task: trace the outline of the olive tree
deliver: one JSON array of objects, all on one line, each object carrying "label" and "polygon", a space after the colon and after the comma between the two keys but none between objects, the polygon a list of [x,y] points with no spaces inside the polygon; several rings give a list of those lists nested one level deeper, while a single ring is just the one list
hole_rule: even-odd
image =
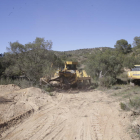
[{"label": "olive tree", "polygon": [[40,77],[41,77],[45,75],[51,75],[53,69],[61,64],[61,60],[55,55],[51,49],[52,47],[52,42],[50,41],[45,41],[44,38],[36,38],[34,42],[23,45],[18,42],[10,43],[10,47],[6,49],[8,49],[8,53],[6,53],[5,58],[6,63],[8,63],[8,67],[6,68],[5,73],[7,75],[24,75],[30,80],[34,82],[38,81]]},{"label": "olive tree", "polygon": [[123,55],[117,52],[118,51],[110,50],[106,50],[104,51],[97,51],[91,54],[89,57],[87,65],[87,69],[92,78],[96,80],[97,81],[98,81],[105,86],[109,86],[115,83],[116,81],[116,79],[117,75],[121,73],[122,72],[123,62]]}]

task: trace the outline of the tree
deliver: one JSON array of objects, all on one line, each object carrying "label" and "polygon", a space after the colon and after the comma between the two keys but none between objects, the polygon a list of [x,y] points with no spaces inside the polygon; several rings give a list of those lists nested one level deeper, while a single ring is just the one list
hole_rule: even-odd
[{"label": "tree", "polygon": [[44,38],[36,38],[34,42],[23,45],[18,42],[10,43],[10,47],[6,49],[10,52],[6,53],[5,58],[6,63],[8,63],[8,67],[6,68],[5,73],[7,76],[16,75],[24,75],[30,80],[34,82],[38,81],[40,77],[44,76],[50,76],[55,68],[61,65],[61,61],[51,50],[52,46],[52,42],[50,41],[45,41]]},{"label": "tree", "polygon": [[139,57],[137,57],[133,54],[129,55],[126,55],[124,58],[123,66],[130,69],[134,67],[134,65],[138,64],[140,63],[137,63],[139,59]]},{"label": "tree", "polygon": [[3,62],[3,58],[4,59],[1,55],[0,60],[0,78],[2,76],[6,68]]},{"label": "tree", "polygon": [[116,49],[117,50],[120,52],[124,53],[125,54],[126,54],[132,51],[131,44],[127,44],[129,43],[125,40],[123,39],[119,40],[117,40],[116,44],[114,46]]},{"label": "tree", "polygon": [[137,35],[135,38],[134,36],[133,47],[135,47],[140,48],[140,36],[138,37]]},{"label": "tree", "polygon": [[105,86],[109,86],[115,83],[116,81],[116,79],[117,75],[121,73],[122,71],[123,63],[123,59],[124,55],[113,50],[107,50],[103,51],[97,51],[91,54],[91,55],[88,60],[87,67],[87,69],[92,78],[97,81],[100,81],[100,84],[103,84]]}]

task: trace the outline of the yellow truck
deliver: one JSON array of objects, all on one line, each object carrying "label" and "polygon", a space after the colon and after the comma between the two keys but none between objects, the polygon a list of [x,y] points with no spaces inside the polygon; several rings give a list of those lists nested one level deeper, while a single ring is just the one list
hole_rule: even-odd
[{"label": "yellow truck", "polygon": [[131,69],[131,71],[128,71],[128,78],[129,78],[131,83],[138,85],[140,84],[140,65],[134,65],[134,68]]}]

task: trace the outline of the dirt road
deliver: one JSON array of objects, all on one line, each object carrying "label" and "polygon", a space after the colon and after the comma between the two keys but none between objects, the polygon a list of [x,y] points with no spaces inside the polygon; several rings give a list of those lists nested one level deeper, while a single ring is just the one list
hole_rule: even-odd
[{"label": "dirt road", "polygon": [[96,91],[89,92],[71,93],[56,93],[56,95],[52,97],[52,102],[43,106],[33,114],[27,119],[26,119],[21,123],[13,127],[6,131],[2,135],[2,139],[5,140],[129,140],[131,139],[129,135],[126,131],[126,126],[127,118],[121,117],[119,109],[119,103],[115,102],[104,93],[100,91]]}]

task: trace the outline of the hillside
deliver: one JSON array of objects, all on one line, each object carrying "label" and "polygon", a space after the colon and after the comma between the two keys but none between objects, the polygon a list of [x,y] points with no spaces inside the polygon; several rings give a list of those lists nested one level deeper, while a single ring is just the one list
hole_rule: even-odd
[{"label": "hillside", "polygon": [[114,48],[106,47],[99,47],[97,48],[91,48],[79,49],[75,50],[63,51],[54,51],[54,52],[56,55],[65,59],[79,61],[77,62],[81,62],[87,59],[87,56],[92,53],[93,53],[98,50],[103,51],[105,51],[107,49],[112,49]]}]

